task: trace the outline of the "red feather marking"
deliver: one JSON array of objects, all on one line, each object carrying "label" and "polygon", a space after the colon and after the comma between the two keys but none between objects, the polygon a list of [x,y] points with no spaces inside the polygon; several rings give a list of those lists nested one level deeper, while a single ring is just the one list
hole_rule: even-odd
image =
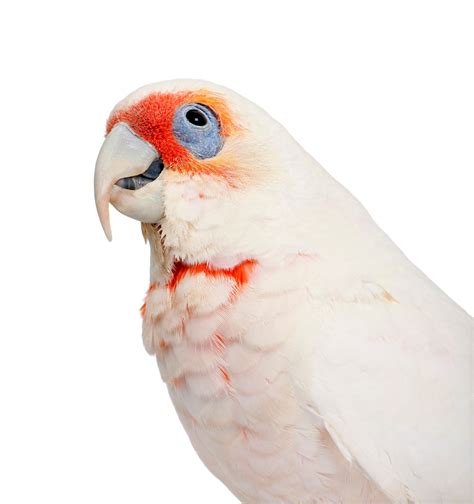
[{"label": "red feather marking", "polygon": [[212,342],[215,348],[219,353],[223,353],[226,347],[226,342],[223,336],[218,333],[215,333],[212,338]]},{"label": "red feather marking", "polygon": [[170,345],[169,343],[162,339],[159,342],[159,348],[163,351],[165,351],[169,349]]},{"label": "red feather marking", "polygon": [[240,263],[234,267],[229,269],[212,269],[209,265],[204,263],[192,265],[187,265],[182,262],[176,262],[173,268],[173,273],[168,285],[169,291],[174,291],[179,283],[188,275],[196,275],[202,273],[209,277],[220,278],[228,278],[233,279],[237,287],[240,288],[248,283],[251,274],[257,262],[254,260],[247,260]]},{"label": "red feather marking", "polygon": [[152,292],[157,288],[158,284],[156,282],[152,282],[154,283],[151,283],[146,293],[146,295],[150,294]]},{"label": "red feather marking", "polygon": [[227,369],[222,366],[219,366],[219,370],[221,375],[223,379],[226,383],[230,383],[231,379],[230,380],[230,375]]}]

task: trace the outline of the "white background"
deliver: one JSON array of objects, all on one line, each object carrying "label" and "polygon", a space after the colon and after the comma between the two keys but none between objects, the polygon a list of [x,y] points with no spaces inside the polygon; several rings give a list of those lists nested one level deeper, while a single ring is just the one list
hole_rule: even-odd
[{"label": "white background", "polygon": [[9,2],[0,14],[1,60],[1,216],[0,449],[0,503],[233,503],[236,499],[201,465],[178,422],[154,362],[142,349],[139,307],[148,283],[148,253],[137,223],[113,213],[114,243],[106,242],[95,213],[92,185],[94,165],[109,111],[125,94],[148,82],[178,77],[204,78],[229,86],[262,106],[287,127],[297,140],[364,203],[376,220],[416,264],[468,311],[474,312],[473,276],[474,62],[474,3],[467,1],[250,2],[182,1]]}]

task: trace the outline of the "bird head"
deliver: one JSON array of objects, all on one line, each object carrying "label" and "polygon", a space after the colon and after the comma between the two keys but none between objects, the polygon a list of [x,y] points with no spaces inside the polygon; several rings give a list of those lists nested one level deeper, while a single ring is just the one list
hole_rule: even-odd
[{"label": "bird head", "polygon": [[228,89],[207,82],[192,80],[178,80],[149,85],[139,89],[120,102],[113,110],[107,122],[106,137],[97,159],[95,175],[95,197],[99,216],[106,235],[110,240],[109,202],[121,213],[144,223],[147,236],[153,233],[159,237],[159,244],[168,256],[193,263],[204,262],[225,265],[298,247],[297,225],[305,213],[300,209],[309,198],[312,180],[309,157],[278,122],[254,104]]}]

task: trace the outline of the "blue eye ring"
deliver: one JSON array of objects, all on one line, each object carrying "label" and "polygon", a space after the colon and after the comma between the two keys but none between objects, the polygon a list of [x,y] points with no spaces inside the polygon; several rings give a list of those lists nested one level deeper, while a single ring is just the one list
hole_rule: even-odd
[{"label": "blue eye ring", "polygon": [[217,116],[210,108],[203,104],[197,103],[188,103],[178,108],[175,113],[173,120],[173,132],[178,142],[189,151],[192,155],[198,159],[206,159],[214,157],[221,149],[223,145],[220,123]]}]

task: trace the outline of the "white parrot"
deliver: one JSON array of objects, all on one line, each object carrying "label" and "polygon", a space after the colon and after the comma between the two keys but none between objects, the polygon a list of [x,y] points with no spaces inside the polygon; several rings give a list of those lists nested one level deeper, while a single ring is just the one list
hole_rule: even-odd
[{"label": "white parrot", "polygon": [[182,423],[203,463],[244,503],[472,503],[473,466],[472,365],[473,320],[404,256],[352,195],[337,182],[266,112],[229,89],[199,80],[174,80],[142,87],[117,104],[108,121],[106,139],[96,160],[95,194],[99,217],[110,240],[109,205],[142,223],[142,230],[151,247],[151,281],[142,310],[144,346],[156,359]]}]

